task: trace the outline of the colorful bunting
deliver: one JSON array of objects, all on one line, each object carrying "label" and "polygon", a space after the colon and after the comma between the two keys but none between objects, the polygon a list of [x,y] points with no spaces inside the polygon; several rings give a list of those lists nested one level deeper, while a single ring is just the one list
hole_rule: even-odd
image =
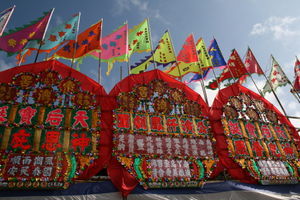
[{"label": "colorful bunting", "polygon": [[206,87],[210,89],[214,89],[218,88],[218,84],[225,80],[230,79],[234,79],[239,78],[247,73],[246,69],[240,57],[235,49],[234,49],[229,59],[225,69],[223,71],[221,75],[215,80],[209,83],[210,84]]},{"label": "colorful bunting", "polygon": [[293,88],[294,86],[294,91],[299,93],[300,91],[300,62],[297,57],[295,64],[294,73],[295,71],[295,79]]},{"label": "colorful bunting", "polygon": [[251,74],[255,73],[260,75],[264,74],[264,73],[261,68],[254,55],[250,48],[248,48],[245,60],[245,65],[247,72],[247,74],[243,76],[239,79],[239,83],[242,84],[246,79],[249,74]]},{"label": "colorful bunting", "polygon": [[270,74],[268,78],[269,81],[266,82],[264,87],[263,88],[263,94],[265,94],[267,92],[272,92],[272,88],[274,91],[278,88],[276,87],[284,86],[288,83],[288,79],[284,73],[282,69],[278,63],[273,56],[271,56],[272,60],[272,68]]},{"label": "colorful bunting", "polygon": [[5,10],[0,13],[0,35],[1,37],[3,33],[10,18],[14,10],[15,6],[12,7]]},{"label": "colorful bunting", "polygon": [[198,73],[202,72],[201,68],[201,64],[200,64],[196,48],[193,35],[191,33],[186,40],[182,48],[177,57],[177,62],[170,70],[166,71],[165,72],[172,76],[177,77],[181,77],[188,73],[195,72],[193,73]]},{"label": "colorful bunting", "polygon": [[131,66],[131,70],[130,73],[133,74],[137,74],[146,70],[149,65],[154,61],[156,64],[166,66],[171,63],[172,63],[176,62],[176,58],[172,42],[170,35],[168,31],[166,31],[160,40],[152,55],[148,56],[144,59],[137,63],[133,66]]},{"label": "colorful bunting", "polygon": [[148,52],[151,51],[150,33],[149,24],[147,19],[146,18],[143,22],[129,30],[128,39],[128,54],[129,56],[134,53],[136,52],[140,53],[144,52]]},{"label": "colorful bunting", "polygon": [[0,49],[7,52],[9,56],[10,55],[14,55],[13,54],[21,51],[28,42],[30,40],[41,40],[43,39],[50,19],[54,10],[53,8],[52,10],[46,13],[43,17],[32,23],[21,28],[16,28],[16,30],[11,30],[8,32],[3,34],[3,35],[0,39]]},{"label": "colorful bunting", "polygon": [[59,58],[79,60],[83,59],[83,57],[87,54],[91,52],[99,52],[100,50],[100,39],[102,28],[102,20],[100,20],[100,21],[90,27],[83,32],[78,35],[77,40],[78,41],[70,41],[53,55],[54,58]]},{"label": "colorful bunting", "polygon": [[128,24],[126,23],[117,29],[117,30],[103,38],[102,39],[101,44],[102,42],[101,49],[101,54],[94,52],[90,53],[93,57],[99,59],[100,54],[101,56],[101,61],[103,62],[107,62],[108,64],[106,75],[109,75],[113,67],[113,64],[115,61],[124,62],[128,60]]}]

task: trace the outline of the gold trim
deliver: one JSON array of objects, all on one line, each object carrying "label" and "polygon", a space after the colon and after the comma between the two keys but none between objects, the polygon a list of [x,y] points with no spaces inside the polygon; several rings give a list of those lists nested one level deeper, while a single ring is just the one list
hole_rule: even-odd
[{"label": "gold trim", "polygon": [[35,130],[34,135],[33,150],[34,151],[39,151],[40,145],[41,136],[42,132],[42,129],[38,128],[36,129]]},{"label": "gold trim", "polygon": [[258,135],[259,136],[258,139],[263,139],[263,137],[262,133],[260,129],[260,124],[258,122],[254,122]]},{"label": "gold trim", "polygon": [[69,151],[70,137],[70,131],[66,130],[65,132],[64,130],[64,137],[63,146],[63,150],[64,152],[68,152]]},{"label": "gold trim", "polygon": [[9,127],[7,129],[6,127],[4,132],[2,141],[1,145],[1,149],[3,150],[7,149],[9,140],[10,138],[10,136],[12,129],[13,128]]}]

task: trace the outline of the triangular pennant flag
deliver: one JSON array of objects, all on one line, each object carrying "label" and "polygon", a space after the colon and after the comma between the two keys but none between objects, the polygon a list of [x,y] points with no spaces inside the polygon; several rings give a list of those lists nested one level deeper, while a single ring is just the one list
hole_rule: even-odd
[{"label": "triangular pennant flag", "polygon": [[200,64],[195,44],[193,35],[191,34],[190,34],[185,41],[185,42],[182,48],[177,57],[177,63],[169,70],[164,72],[172,76],[177,77],[181,77],[188,73],[194,72],[195,73],[202,73],[201,64]]},{"label": "triangular pennant flag", "polygon": [[76,60],[80,60],[84,58],[88,53],[93,52],[99,52],[100,50],[100,39],[102,28],[102,20],[100,20],[100,21],[90,27],[78,35],[77,40],[77,41],[71,40],[73,41],[70,41],[59,50],[52,56],[55,58],[62,58],[72,60],[72,59]]},{"label": "triangular pennant flag", "polygon": [[268,92],[272,92],[272,88],[274,91],[279,87],[284,86],[288,83],[288,79],[284,73],[282,69],[278,63],[274,58],[275,57],[271,56],[272,58],[272,68],[270,74],[268,78],[269,81],[266,82],[262,92],[264,94]]},{"label": "triangular pennant flag", "polygon": [[12,7],[5,10],[0,13],[0,35],[1,37],[3,33],[10,18],[10,17],[12,14],[14,10],[15,6]]},{"label": "triangular pennant flag", "polygon": [[208,52],[211,58],[211,60],[214,68],[215,67],[226,67],[226,63],[223,56],[221,51],[216,40],[217,39],[213,39],[209,48]]},{"label": "triangular pennant flag", "polygon": [[239,79],[239,83],[242,84],[244,81],[245,83],[246,78],[248,75],[249,74],[253,74],[255,73],[260,75],[264,74],[264,73],[261,68],[254,55],[250,48],[248,48],[245,60],[245,65],[247,72],[247,74],[243,76]]},{"label": "triangular pennant flag", "polygon": [[149,55],[144,58],[146,59],[140,60],[142,61],[138,63],[133,66],[131,66],[131,70],[130,73],[133,74],[137,74],[142,72],[145,71],[150,64],[150,62],[154,62],[159,65],[167,66],[168,64],[176,62],[176,58],[170,35],[168,31],[166,31],[161,38],[158,43],[158,44],[153,53],[153,55]]},{"label": "triangular pennant flag", "polygon": [[225,69],[223,71],[219,77],[215,80],[209,83],[210,84],[206,87],[210,89],[214,89],[218,88],[218,83],[220,83],[225,80],[230,79],[237,79],[246,74],[247,72],[245,67],[240,57],[235,49],[234,49],[229,59]]},{"label": "triangular pennant flag", "polygon": [[129,56],[134,53],[136,52],[140,53],[144,52],[148,52],[151,51],[151,41],[150,35],[149,24],[147,19],[146,18],[143,22],[129,30],[128,39],[128,54]]},{"label": "triangular pennant flag", "polygon": [[44,16],[40,18],[36,21],[32,23],[21,28],[16,28],[16,30],[11,30],[6,33],[5,32],[1,38],[0,36],[0,49],[7,52],[9,54],[7,55],[12,55],[22,50],[28,42],[30,40],[42,40],[43,38],[50,19],[52,15],[54,9],[50,10],[52,11],[47,12]]},{"label": "triangular pennant flag", "polygon": [[209,72],[211,67],[213,66],[212,63],[210,56],[207,51],[206,46],[203,39],[201,37],[197,42],[196,47],[199,58],[200,63],[201,67],[203,70],[203,74],[195,74],[188,83],[199,81],[202,79],[205,79]]}]

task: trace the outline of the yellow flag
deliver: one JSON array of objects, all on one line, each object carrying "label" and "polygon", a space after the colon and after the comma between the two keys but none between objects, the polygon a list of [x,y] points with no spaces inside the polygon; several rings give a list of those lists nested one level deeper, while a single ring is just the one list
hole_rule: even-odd
[{"label": "yellow flag", "polygon": [[200,38],[197,43],[196,45],[196,49],[198,53],[199,60],[201,65],[201,68],[206,68],[214,66],[212,64],[212,63],[211,59],[207,51],[206,46],[203,39],[201,38]]}]

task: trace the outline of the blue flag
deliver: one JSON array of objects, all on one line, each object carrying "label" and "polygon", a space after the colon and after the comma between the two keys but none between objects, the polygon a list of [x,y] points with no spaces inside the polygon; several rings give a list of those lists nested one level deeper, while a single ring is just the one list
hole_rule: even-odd
[{"label": "blue flag", "polygon": [[210,68],[205,70],[204,69],[203,74],[198,74],[198,73],[193,76],[188,83],[194,82],[198,81],[202,79],[205,79],[210,70]]},{"label": "blue flag", "polygon": [[208,50],[208,52],[211,58],[213,65],[213,67],[225,67],[226,65],[226,63],[216,40],[217,39],[213,39],[213,41],[212,41],[210,46]]}]

